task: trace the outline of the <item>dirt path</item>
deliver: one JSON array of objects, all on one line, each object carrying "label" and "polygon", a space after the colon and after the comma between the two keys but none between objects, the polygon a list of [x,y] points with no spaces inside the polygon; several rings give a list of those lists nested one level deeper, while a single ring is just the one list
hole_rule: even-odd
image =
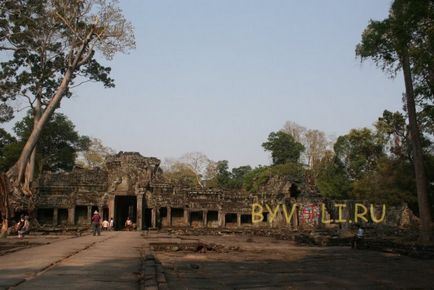
[{"label": "dirt path", "polygon": [[58,241],[47,245],[39,246],[0,256],[0,289],[7,289],[138,289],[139,270],[142,263],[140,254],[143,244],[143,239],[139,232],[111,232],[96,236],[86,236]]},{"label": "dirt path", "polygon": [[[199,237],[189,236],[167,237],[159,236],[149,238],[148,242],[158,245],[169,243],[165,250],[155,251],[155,256],[163,267],[167,284],[170,289],[410,289],[434,289],[434,260],[422,260],[398,255],[366,250],[353,250],[349,247],[302,247],[288,241],[279,241],[271,238],[228,235],[226,236],[203,236]],[[199,241],[207,245],[218,244],[224,246],[216,251],[212,246],[210,250],[205,250],[206,246],[199,251],[183,250],[183,244],[193,243]]]}]

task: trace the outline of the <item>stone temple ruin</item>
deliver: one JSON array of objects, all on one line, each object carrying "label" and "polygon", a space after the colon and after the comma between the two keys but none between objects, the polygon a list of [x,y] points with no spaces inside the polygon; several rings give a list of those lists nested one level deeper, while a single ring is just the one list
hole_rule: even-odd
[{"label": "stone temple ruin", "polygon": [[[72,226],[89,225],[92,213],[97,209],[105,219],[114,218],[116,229],[122,229],[127,217],[132,219],[137,229],[186,227],[210,229],[214,228],[241,229],[284,227],[292,230],[309,227],[323,227],[321,220],[321,203],[327,204],[325,212],[327,219],[335,218],[336,213],[328,201],[299,184],[286,181],[271,180],[272,186],[264,189],[264,193],[252,194],[231,191],[213,190],[200,191],[184,188],[165,182],[160,167],[160,160],[153,157],[144,157],[134,152],[121,152],[107,159],[106,169],[86,169],[76,168],[72,172],[46,173],[40,177],[38,187],[37,216],[40,224],[50,226]],[[278,204],[285,204],[289,211],[295,203],[295,213],[289,224],[285,219],[283,214],[280,210],[273,219],[273,223],[269,223],[270,211],[265,205],[272,209]],[[395,225],[406,223],[406,210],[388,211],[386,221]],[[252,224],[252,206],[255,202],[264,205],[262,222]],[[344,217],[351,217],[351,207],[344,211]]]}]

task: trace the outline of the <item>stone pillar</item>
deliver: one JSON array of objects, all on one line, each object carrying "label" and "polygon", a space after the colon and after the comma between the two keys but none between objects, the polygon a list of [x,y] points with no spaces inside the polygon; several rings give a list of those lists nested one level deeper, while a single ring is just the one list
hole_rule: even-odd
[{"label": "stone pillar", "polygon": [[68,224],[73,225],[75,225],[75,206],[74,206],[70,208],[68,208]]},{"label": "stone pillar", "polygon": [[168,227],[171,227],[172,225],[171,208],[170,206],[167,206],[167,221]]},{"label": "stone pillar", "polygon": [[204,210],[203,213],[203,226],[206,227],[207,227],[207,215],[208,211],[206,210]]},{"label": "stone pillar", "polygon": [[109,218],[114,218],[115,210],[114,211],[115,207],[115,197],[113,196],[111,197],[109,197],[108,205],[109,211],[109,217],[107,218],[111,219]]},{"label": "stone pillar", "polygon": [[88,222],[91,223],[92,211],[92,206],[88,206],[88,213],[87,211]]},{"label": "stone pillar", "polygon": [[241,214],[239,213],[237,213],[237,223],[238,227],[241,227]]},{"label": "stone pillar", "polygon": [[58,208],[54,208],[53,211],[53,226],[57,226],[58,224]]},{"label": "stone pillar", "polygon": [[143,228],[143,212],[142,214],[143,206],[143,198],[144,194],[143,193],[139,193],[138,195],[137,193],[137,203],[136,220],[137,230],[142,230]]},{"label": "stone pillar", "polygon": [[219,226],[221,227],[225,227],[225,214],[224,212],[220,212],[219,210]]},{"label": "stone pillar", "polygon": [[292,226],[294,230],[297,230],[298,229],[298,225],[299,221],[298,219],[299,207],[297,206],[296,205],[294,213],[292,217]]},{"label": "stone pillar", "polygon": [[152,228],[156,228],[157,218],[157,210],[156,208],[152,208],[152,212],[151,219]]},{"label": "stone pillar", "polygon": [[188,209],[184,208],[184,223],[186,226],[190,226],[189,219],[190,213]]}]

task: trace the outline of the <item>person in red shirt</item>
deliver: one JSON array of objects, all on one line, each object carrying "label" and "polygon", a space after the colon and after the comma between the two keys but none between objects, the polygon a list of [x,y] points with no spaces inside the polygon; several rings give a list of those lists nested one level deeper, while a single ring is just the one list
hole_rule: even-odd
[{"label": "person in red shirt", "polygon": [[93,235],[94,237],[97,233],[98,237],[101,233],[101,217],[98,212],[99,211],[95,211],[94,214],[91,219],[92,225],[92,229]]}]

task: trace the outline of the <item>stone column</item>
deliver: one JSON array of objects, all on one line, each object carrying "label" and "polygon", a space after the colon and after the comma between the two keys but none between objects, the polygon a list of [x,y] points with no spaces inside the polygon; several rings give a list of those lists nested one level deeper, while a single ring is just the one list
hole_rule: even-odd
[{"label": "stone column", "polygon": [[53,211],[53,226],[57,226],[58,224],[58,208],[54,208]]},{"label": "stone column", "polygon": [[156,228],[157,216],[157,210],[156,208],[152,208],[152,212],[151,219],[152,228]]},{"label": "stone column", "polygon": [[225,214],[224,212],[220,212],[219,210],[219,226],[221,227],[225,227]]},{"label": "stone column", "polygon": [[241,214],[239,213],[237,213],[237,223],[238,227],[241,227]]},{"label": "stone column", "polygon": [[299,224],[298,217],[299,207],[297,206],[296,205],[294,213],[292,217],[292,226],[294,230],[297,230],[298,228],[298,222]]},{"label": "stone column", "polygon": [[70,208],[68,208],[68,224],[73,225],[75,225],[75,206],[74,206]]},{"label": "stone column", "polygon": [[114,219],[115,209],[114,211],[115,207],[115,198],[116,197],[113,196],[109,197],[108,205],[109,211],[109,217],[108,217],[109,219],[113,217]]},{"label": "stone column", "polygon": [[87,211],[88,222],[90,223],[92,215],[92,206],[88,206],[88,213]]},{"label": "stone column", "polygon": [[186,226],[190,226],[189,219],[190,212],[189,211],[187,208],[184,208],[184,223]]},{"label": "stone column", "polygon": [[206,210],[204,210],[203,213],[203,226],[206,227],[207,227],[207,215],[208,211]]},{"label": "stone column", "polygon": [[138,193],[137,196],[137,203],[136,220],[137,230],[142,230],[143,228],[143,212],[142,214],[143,206],[143,198],[144,194],[142,193]]},{"label": "stone column", "polygon": [[170,206],[167,206],[167,223],[168,227],[171,227],[172,225],[171,208]]}]

